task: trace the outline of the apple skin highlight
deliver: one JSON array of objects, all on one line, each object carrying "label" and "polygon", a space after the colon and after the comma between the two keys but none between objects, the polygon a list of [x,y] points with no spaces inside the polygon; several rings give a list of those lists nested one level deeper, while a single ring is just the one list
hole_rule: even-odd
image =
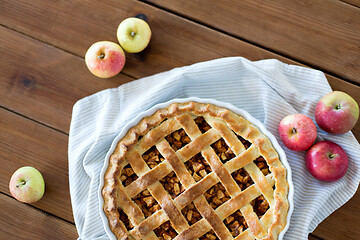
[{"label": "apple skin highlight", "polygon": [[316,107],[315,112],[315,118],[317,123],[320,128],[329,133],[336,134],[343,134],[351,130],[355,125],[359,117],[359,108],[356,102],[352,97],[345,93],[339,91],[335,91],[326,95],[320,99]]},{"label": "apple skin highlight", "polygon": [[289,115],[282,119],[279,125],[279,134],[281,139],[285,146],[291,150],[296,151],[304,151],[311,147],[316,139],[317,133],[316,126],[310,118],[305,115],[301,114],[293,114]]},{"label": "apple skin highlight", "polygon": [[96,62],[94,62],[89,64],[93,70],[94,74],[94,75],[98,76],[102,74],[100,73],[106,72],[113,73],[111,74],[117,75],[121,70],[125,64],[125,59],[123,59],[121,54],[117,52],[106,49],[105,50],[105,55],[104,59],[98,59],[97,57]]},{"label": "apple skin highlight", "polygon": [[91,73],[98,77],[103,78],[109,78],[114,76],[120,73],[123,68],[125,64],[126,59],[125,54],[122,48],[117,44],[112,42],[106,41],[100,41],[102,42],[97,42],[92,45],[88,50],[85,55],[85,62],[87,66]]},{"label": "apple skin highlight", "polygon": [[12,196],[16,199],[21,202],[29,203],[33,203],[41,199],[44,194],[45,190],[45,183],[43,178],[40,172],[36,169],[32,167],[27,166],[18,169],[12,176],[9,183],[9,189]]},{"label": "apple skin highlight", "polygon": [[122,21],[119,25],[117,31],[117,38],[121,46],[126,52],[133,53],[137,53],[143,51],[148,45],[150,41],[152,34],[150,27],[147,22],[141,19],[135,17],[131,17]]},{"label": "apple skin highlight", "polygon": [[329,141],[322,141],[317,143],[308,150],[305,157],[306,166],[312,176],[319,180],[324,181],[336,181],[344,176],[348,168],[348,158],[345,151],[337,144]]}]

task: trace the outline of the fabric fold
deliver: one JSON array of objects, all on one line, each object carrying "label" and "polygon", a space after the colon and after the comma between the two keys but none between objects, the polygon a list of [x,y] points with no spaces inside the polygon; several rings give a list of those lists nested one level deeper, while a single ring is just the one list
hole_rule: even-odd
[{"label": "fabric fold", "polygon": [[281,119],[287,115],[298,112],[307,115],[315,122],[314,113],[316,105],[320,98],[331,91],[330,87],[324,74],[320,71],[298,66],[285,64],[277,60],[272,59],[253,62],[241,57],[229,57],[195,64],[171,70],[125,84],[117,88],[104,90],[80,100],[74,105],[69,137],[69,174],[70,192],[75,222],[80,239],[107,239],[103,224],[99,214],[99,203],[98,196],[99,176],[104,162],[105,156],[113,140],[127,122],[140,113],[159,103],[168,101],[175,98],[197,97],[202,98],[210,98],[229,103],[247,111],[254,117],[261,121],[270,132],[275,136],[285,152],[292,170],[295,189],[294,202],[295,206],[289,229],[285,235],[284,239],[307,239],[308,233],[313,231],[320,222],[351,198],[358,188],[360,177],[360,162],[358,157],[360,153],[360,146],[351,132],[341,135],[331,135],[318,128],[318,135],[325,139],[339,144],[347,152],[349,159],[349,169],[346,175],[338,181],[330,183],[321,182],[312,177],[308,172],[304,163],[305,152],[294,152],[287,149],[280,140],[277,128]]}]

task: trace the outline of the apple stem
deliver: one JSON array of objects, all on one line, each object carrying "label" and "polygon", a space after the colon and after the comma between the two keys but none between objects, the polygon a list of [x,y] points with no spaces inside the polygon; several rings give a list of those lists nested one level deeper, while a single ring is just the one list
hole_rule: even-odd
[{"label": "apple stem", "polygon": [[328,156],[330,160],[334,159],[336,157],[340,155],[337,154],[329,154]]},{"label": "apple stem", "polygon": [[293,134],[296,134],[297,132],[296,128],[294,126],[292,130]]},{"label": "apple stem", "polygon": [[133,37],[137,34],[135,32],[131,32],[131,36]]},{"label": "apple stem", "polygon": [[98,58],[99,59],[104,59],[105,55],[104,53],[103,53],[99,55]]},{"label": "apple stem", "polygon": [[26,185],[24,184],[27,182],[23,181],[16,185],[17,188],[22,185]]},{"label": "apple stem", "polygon": [[339,104],[338,103],[335,107],[336,111],[337,110],[341,109],[341,105]]}]

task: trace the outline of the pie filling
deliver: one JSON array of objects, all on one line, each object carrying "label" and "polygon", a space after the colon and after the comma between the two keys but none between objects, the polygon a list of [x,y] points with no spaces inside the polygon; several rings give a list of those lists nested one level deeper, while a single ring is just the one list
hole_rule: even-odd
[{"label": "pie filling", "polygon": [[204,235],[200,237],[199,236],[199,240],[217,240],[219,239],[216,235],[213,230],[211,230]]},{"label": "pie filling", "polygon": [[194,120],[201,132],[202,133],[204,133],[210,129],[211,127],[205,120],[203,117],[199,116],[200,117],[196,117]]},{"label": "pie filling", "polygon": [[158,238],[162,240],[170,240],[176,237],[177,235],[176,231],[175,231],[171,225],[170,221],[167,221],[165,222],[157,228],[153,230]]},{"label": "pie filling", "polygon": [[193,225],[195,223],[201,219],[202,219],[202,217],[195,206],[193,202],[187,205],[187,206],[183,208],[181,212],[185,217],[188,222],[189,226]]},{"label": "pie filling", "polygon": [[167,191],[170,196],[174,199],[182,193],[185,189],[182,185],[174,172],[173,171],[170,173],[162,179],[161,178],[160,182],[162,185]]},{"label": "pie filling", "polygon": [[197,183],[199,181],[212,171],[210,166],[200,153],[198,153],[185,163],[185,165],[190,174],[191,174]]},{"label": "pie filling", "polygon": [[[186,168],[193,177],[196,182],[200,181],[207,175],[213,171],[200,152],[184,163]],[[162,208],[159,204],[147,189],[146,189],[131,199],[137,204],[146,218]],[[222,184],[218,182],[204,193],[205,198],[211,207],[215,209],[230,199],[230,195]],[[239,209],[222,221],[229,230],[233,237],[237,236],[247,229],[248,225],[240,210]],[[173,200],[186,190],[180,182],[174,171],[165,176],[160,182]],[[164,137],[175,151],[180,149],[192,141],[182,128]],[[210,145],[220,159],[224,164],[236,156],[233,152],[222,138]],[[154,145],[141,156],[150,168],[154,168],[163,161],[165,160]],[[231,175],[241,189],[243,191],[254,183],[251,177],[243,167],[241,169],[234,171]],[[162,224],[157,228],[153,230],[156,235],[159,239],[169,240],[174,238],[178,235],[171,225],[170,220]],[[203,218],[193,203],[192,202],[180,210],[190,226]],[[261,218],[269,208],[269,204],[264,197],[261,195],[250,202],[257,216]],[[138,178],[129,164],[121,170],[120,180],[124,187],[127,186]],[[265,176],[271,173],[269,167],[264,159],[261,155],[254,162],[260,170]],[[202,116],[194,119],[202,134],[212,128]],[[119,208],[120,219],[124,224],[129,232],[133,227],[132,223],[124,212]],[[203,240],[208,239],[212,240],[219,239],[212,229],[198,239]],[[237,135],[238,138],[247,150],[251,146],[250,142]]]},{"label": "pie filling", "polygon": [[155,146],[152,146],[150,149],[145,152],[142,156],[145,161],[147,164],[151,169],[155,167],[163,161],[165,160],[164,158],[159,152]]},{"label": "pie filling", "polygon": [[228,146],[225,141],[222,138],[220,139],[211,145],[215,152],[223,163],[225,163],[231,159],[235,157],[235,155],[231,149]]},{"label": "pie filling", "polygon": [[230,199],[230,195],[228,193],[225,189],[223,185],[219,182],[205,192],[204,195],[206,199],[212,208],[215,209]]},{"label": "pie filling", "polygon": [[238,210],[229,216],[223,221],[226,226],[234,237],[238,236],[240,234],[248,228],[248,226],[245,219],[240,211],[241,210]]},{"label": "pie filling", "polygon": [[179,149],[180,149],[186,145],[191,142],[191,140],[187,135],[184,129],[180,129],[172,133],[165,137],[165,138],[169,143],[172,148],[176,151]]},{"label": "pie filling", "polygon": [[134,173],[134,172],[130,164],[128,164],[122,169],[120,177],[120,181],[121,181],[123,186],[125,187],[129,185],[139,177]]},{"label": "pie filling", "polygon": [[146,189],[131,199],[141,208],[141,209],[143,213],[146,218],[150,216],[157,211],[161,209],[160,205],[158,203],[155,199],[147,189]]}]

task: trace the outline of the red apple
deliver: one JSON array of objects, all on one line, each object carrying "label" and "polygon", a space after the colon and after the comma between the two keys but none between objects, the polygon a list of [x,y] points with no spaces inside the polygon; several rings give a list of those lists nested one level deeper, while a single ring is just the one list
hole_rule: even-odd
[{"label": "red apple", "polygon": [[339,179],[344,176],[348,168],[348,158],[346,153],[338,144],[328,141],[321,141],[312,146],[307,152],[305,159],[307,168],[311,174],[313,176],[319,180],[326,181],[334,181]]},{"label": "red apple", "polygon": [[356,101],[352,97],[347,94],[343,92],[338,91],[334,91],[321,98],[316,107],[315,113],[315,117],[316,121],[320,128],[327,132],[335,134],[342,134],[347,132],[351,130],[355,125],[359,117],[359,107]]},{"label": "red apple", "polygon": [[121,71],[124,66],[125,62],[125,54],[121,47],[117,44],[112,42],[107,41],[95,42],[91,47],[90,47],[86,53],[85,57],[85,61],[87,66],[91,73],[98,77],[103,78],[107,78],[112,77],[116,75]]},{"label": "red apple", "polygon": [[291,150],[296,151],[304,151],[308,149],[314,142],[316,138],[317,134],[316,126],[310,118],[305,115],[301,114],[293,114],[289,115],[282,119],[279,125],[279,131],[280,137],[285,146]]}]

